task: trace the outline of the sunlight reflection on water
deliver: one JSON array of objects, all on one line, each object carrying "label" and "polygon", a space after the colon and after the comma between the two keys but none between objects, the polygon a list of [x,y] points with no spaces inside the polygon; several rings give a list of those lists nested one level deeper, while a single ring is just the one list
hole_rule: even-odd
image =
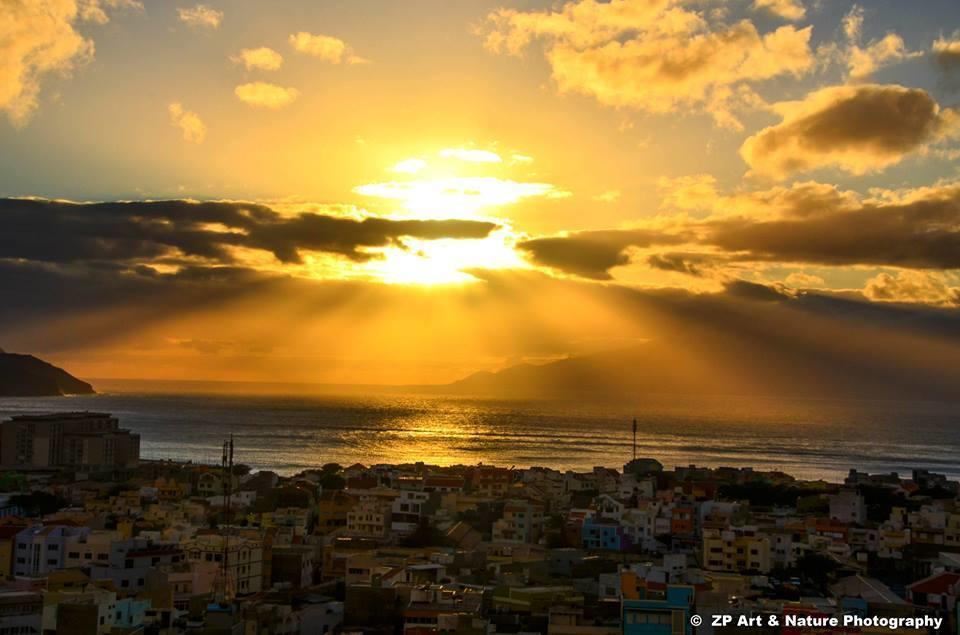
[{"label": "sunlight reflection on water", "polygon": [[509,466],[545,465],[562,469],[589,469],[596,465],[619,467],[631,456],[631,418],[636,415],[641,426],[637,440],[639,455],[656,457],[668,466],[695,464],[708,466],[729,465],[782,470],[803,478],[841,479],[849,468],[885,472],[925,468],[960,477],[960,463],[955,459],[960,448],[960,411],[956,405],[926,403],[724,398],[650,397],[632,404],[603,404],[465,399],[396,395],[361,397],[317,397],[212,395],[145,395],[117,393],[75,398],[0,399],[0,416],[71,409],[103,410],[119,416],[123,425],[142,435],[142,456],[216,462],[219,445],[225,435],[235,434],[239,460],[256,468],[288,473],[327,462],[473,464],[480,462]]}]

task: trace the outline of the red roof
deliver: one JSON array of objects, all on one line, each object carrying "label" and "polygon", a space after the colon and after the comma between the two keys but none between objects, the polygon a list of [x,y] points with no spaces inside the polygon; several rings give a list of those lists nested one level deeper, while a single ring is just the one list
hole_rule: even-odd
[{"label": "red roof", "polygon": [[935,594],[948,594],[955,589],[960,581],[960,574],[955,573],[943,572],[913,583],[906,588],[912,593]]},{"label": "red roof", "polygon": [[15,536],[19,533],[24,529],[26,529],[27,525],[10,525],[6,526],[0,526],[0,539],[5,539],[10,538]]}]

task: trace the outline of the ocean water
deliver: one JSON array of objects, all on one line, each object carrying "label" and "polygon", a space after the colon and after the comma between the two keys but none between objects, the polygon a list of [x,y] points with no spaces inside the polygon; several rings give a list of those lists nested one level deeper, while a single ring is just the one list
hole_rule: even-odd
[{"label": "ocean water", "polygon": [[121,383],[98,395],[56,398],[0,398],[0,418],[16,414],[77,410],[107,411],[119,417],[123,426],[141,434],[141,456],[217,463],[223,439],[234,435],[237,461],[258,469],[271,469],[285,475],[329,462],[374,464],[424,461],[441,465],[481,463],[522,467],[538,465],[586,471],[594,466],[621,467],[632,455],[631,418],[638,419],[637,454],[659,459],[664,465],[741,466],[781,470],[801,478],[841,480],[849,469],[907,474],[916,467],[960,477],[960,404],[883,401],[860,401],[726,397],[653,396],[624,403],[501,400],[397,394],[303,396],[175,392],[145,393]]}]

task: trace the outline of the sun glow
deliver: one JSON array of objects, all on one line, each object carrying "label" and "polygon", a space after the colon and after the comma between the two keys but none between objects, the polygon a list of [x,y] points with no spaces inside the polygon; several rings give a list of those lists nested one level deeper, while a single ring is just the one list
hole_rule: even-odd
[{"label": "sun glow", "polygon": [[405,240],[405,248],[391,247],[382,251],[383,258],[367,263],[367,270],[382,281],[393,284],[439,285],[468,283],[478,281],[470,270],[522,268],[530,267],[517,253],[513,247],[514,237],[508,228],[493,233],[487,238],[480,240],[456,240],[446,239],[429,241],[415,240]]},{"label": "sun glow", "polygon": [[[399,244],[376,250],[378,257],[363,264],[363,273],[385,282],[395,284],[439,285],[468,283],[478,281],[471,271],[487,269],[526,268],[530,266],[515,249],[516,237],[504,208],[535,197],[562,198],[571,194],[550,183],[524,181],[517,178],[514,162],[506,163],[494,151],[469,147],[457,147],[436,150],[405,158],[397,157],[388,170],[395,175],[393,180],[363,184],[354,188],[353,192],[365,197],[380,199],[393,216],[408,219],[436,220],[457,219],[494,221],[500,228],[484,239],[458,239],[418,240],[406,238]],[[524,154],[525,164],[534,160]]]},{"label": "sun glow", "polygon": [[547,183],[523,182],[488,176],[472,176],[385,182],[362,185],[354,188],[354,192],[366,196],[398,201],[404,209],[420,218],[477,218],[484,209],[516,203],[526,198],[543,196],[552,197],[561,197],[570,195]]}]

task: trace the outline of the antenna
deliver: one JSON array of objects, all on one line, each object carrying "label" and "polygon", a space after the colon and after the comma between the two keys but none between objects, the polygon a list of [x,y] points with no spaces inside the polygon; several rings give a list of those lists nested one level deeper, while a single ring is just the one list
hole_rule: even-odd
[{"label": "antenna", "polygon": [[222,459],[221,464],[223,472],[223,479],[222,488],[224,499],[224,513],[226,525],[221,528],[222,542],[222,556],[220,582],[217,591],[218,598],[221,604],[228,604],[232,599],[232,590],[230,582],[229,551],[229,537],[231,529],[230,523],[232,519],[231,512],[232,486],[234,447],[233,435],[231,434],[229,440],[224,441],[222,448]]}]

